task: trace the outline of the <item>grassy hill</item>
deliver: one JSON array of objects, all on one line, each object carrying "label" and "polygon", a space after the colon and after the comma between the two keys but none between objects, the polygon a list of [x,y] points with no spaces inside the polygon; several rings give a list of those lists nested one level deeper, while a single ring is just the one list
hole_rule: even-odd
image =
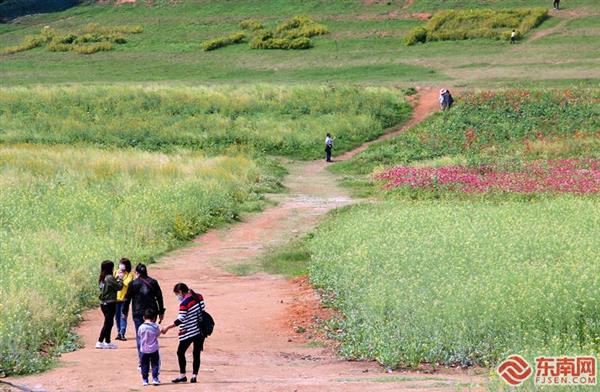
[{"label": "grassy hill", "polygon": [[[394,83],[406,85],[438,83],[443,80],[456,85],[486,86],[510,83],[533,83],[560,84],[600,80],[600,3],[593,0],[570,1],[564,10],[551,13],[551,17],[514,47],[502,41],[480,39],[464,41],[437,42],[407,47],[401,39],[411,29],[424,23],[418,19],[442,7],[476,7],[551,6],[549,1],[414,1],[409,7],[406,1],[373,2],[353,1],[257,1],[188,1],[179,2],[157,1],[117,6],[109,4],[82,5],[62,12],[24,17],[7,24],[0,24],[0,49],[19,43],[27,34],[37,34],[45,25],[60,30],[79,29],[91,22],[106,26],[138,24],[143,26],[144,33],[126,37],[128,42],[112,51],[87,56],[69,52],[49,52],[42,48],[11,55],[0,55],[0,77],[5,85],[40,83],[84,82],[89,83],[118,82],[155,82],[184,81],[188,83],[322,82]],[[314,39],[314,49],[296,51],[252,50],[246,45],[231,46],[212,52],[202,52],[201,41],[240,30],[238,23],[250,16],[268,24],[299,14],[309,15],[329,28],[330,34]]]}]

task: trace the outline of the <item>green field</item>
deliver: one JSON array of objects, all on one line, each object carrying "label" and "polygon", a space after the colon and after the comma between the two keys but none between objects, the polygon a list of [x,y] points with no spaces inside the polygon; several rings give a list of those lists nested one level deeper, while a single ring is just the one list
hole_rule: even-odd
[{"label": "green field", "polygon": [[[600,3],[594,0],[570,1],[563,13],[556,13],[533,32],[542,31],[565,21],[553,34],[534,40],[527,38],[515,48],[505,42],[485,39],[433,43],[408,47],[404,45],[403,36],[422,22],[411,17],[414,13],[452,7],[501,8],[524,5],[523,1],[415,1],[412,7],[404,9],[405,1],[391,1],[389,5],[378,3],[369,6],[359,0],[327,1],[313,0],[300,2],[289,0],[275,2],[254,0],[220,2],[188,0],[174,6],[165,1],[154,1],[151,7],[142,4],[121,6],[103,5],[79,6],[63,12],[23,18],[0,26],[0,49],[19,43],[28,34],[36,34],[46,25],[59,30],[79,29],[91,22],[106,26],[141,24],[145,32],[127,38],[128,42],[112,51],[86,56],[71,52],[61,53],[49,52],[42,48],[11,55],[0,55],[0,77],[4,85],[78,82],[91,83],[114,82],[162,82],[183,81],[194,84],[213,83],[301,82],[429,84],[441,81],[455,85],[490,86],[541,81],[547,84],[560,84],[567,80],[587,81],[600,79],[599,68],[600,39],[598,29],[587,29],[584,34],[578,20],[599,21]],[[244,45],[236,45],[205,53],[201,45],[204,40],[239,31],[239,22],[249,16],[269,24],[299,14],[306,14],[328,27],[330,34],[314,38],[314,48],[303,51],[255,51]],[[526,1],[527,7],[549,6],[548,1]]]},{"label": "green field", "polygon": [[299,158],[312,159],[322,156],[322,145],[326,132],[337,134],[337,152],[344,152],[383,133],[384,129],[406,120],[410,112],[410,107],[399,90],[385,88],[371,88],[303,86],[288,87],[267,85],[255,85],[241,88],[231,86],[211,87],[111,87],[9,88],[0,90],[0,142],[11,143],[90,144],[98,146],[135,147],[147,150],[169,151],[178,148],[200,149],[206,151],[221,152],[237,148],[250,149],[255,152]]}]

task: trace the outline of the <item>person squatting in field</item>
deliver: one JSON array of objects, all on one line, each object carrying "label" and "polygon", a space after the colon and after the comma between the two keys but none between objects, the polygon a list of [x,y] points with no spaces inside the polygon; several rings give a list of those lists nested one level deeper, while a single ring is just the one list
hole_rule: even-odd
[{"label": "person squatting in field", "polygon": [[119,271],[116,276],[113,276],[114,264],[111,260],[106,260],[101,263],[101,270],[98,281],[100,292],[99,298],[101,310],[104,316],[104,322],[98,340],[95,347],[98,349],[116,349],[117,347],[111,340],[110,336],[112,331],[116,311],[117,299],[117,292],[123,288],[123,272]]},{"label": "person squatting in field", "polygon": [[115,272],[115,277],[118,277],[118,274],[122,274],[122,279],[123,285],[122,289],[117,292],[117,297],[115,318],[117,334],[116,340],[126,341],[125,335],[127,326],[127,318],[126,316],[127,312],[124,308],[125,303],[125,298],[129,285],[134,278],[132,270],[131,261],[127,258],[122,258],[119,262],[119,270]]},{"label": "person squatting in field", "polygon": [[326,162],[332,162],[331,158],[333,142],[333,138],[331,137],[330,133],[327,133],[326,136],[325,142]]},{"label": "person squatting in field", "polygon": [[187,382],[186,369],[186,361],[185,354],[188,348],[193,344],[193,369],[190,383],[196,383],[201,361],[200,357],[205,338],[200,329],[200,322],[205,306],[202,295],[196,293],[183,283],[177,283],[174,287],[173,291],[180,303],[178,318],[170,325],[163,328],[161,332],[165,335],[170,329],[179,326],[179,344],[177,352],[180,373],[179,377],[172,380],[173,383],[178,383]]},{"label": "person squatting in field", "polygon": [[158,338],[161,334],[160,326],[156,323],[157,317],[157,313],[152,309],[147,309],[144,313],[144,323],[141,324],[138,330],[138,334],[140,345],[141,361],[140,365],[141,369],[142,381],[144,386],[148,385],[149,378],[148,380],[150,365],[152,369],[152,385],[160,385],[159,377],[160,367],[159,343]]},{"label": "person squatting in field", "polygon": [[148,276],[147,268],[144,264],[140,263],[136,266],[136,278],[130,284],[125,297],[124,312],[126,318],[129,307],[131,301],[131,310],[136,332],[136,343],[139,357],[141,362],[140,342],[138,334],[139,328],[144,321],[143,317],[146,310],[152,310],[156,312],[158,316],[158,322],[161,323],[164,316],[165,311],[162,293],[159,283],[154,279]]}]

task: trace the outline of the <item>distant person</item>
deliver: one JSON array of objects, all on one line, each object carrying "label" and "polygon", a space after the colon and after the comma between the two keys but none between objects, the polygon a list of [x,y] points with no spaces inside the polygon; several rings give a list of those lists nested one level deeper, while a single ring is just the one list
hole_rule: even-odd
[{"label": "distant person", "polygon": [[144,264],[140,263],[135,267],[136,278],[130,284],[125,298],[124,311],[127,312],[131,301],[131,306],[132,318],[134,322],[136,334],[136,343],[141,367],[141,360],[140,343],[138,333],[139,328],[144,321],[143,317],[146,311],[150,309],[156,312],[158,316],[158,322],[161,323],[163,319],[165,310],[161,288],[156,280],[148,276],[147,269]]},{"label": "distant person", "polygon": [[510,42],[511,44],[515,44],[516,42],[516,31],[514,28],[511,33]]},{"label": "distant person", "polygon": [[189,383],[196,383],[201,361],[200,357],[205,338],[201,333],[199,322],[202,318],[202,314],[205,308],[203,297],[189,288],[185,283],[177,283],[173,290],[180,304],[179,309],[179,315],[175,321],[170,325],[162,329],[162,333],[165,334],[174,327],[179,326],[179,344],[177,352],[180,374],[180,376],[172,380],[173,383],[180,383],[187,382],[186,369],[186,359],[185,354],[188,348],[193,344],[193,372]]},{"label": "distant person", "polygon": [[116,309],[117,293],[123,286],[122,279],[124,274],[120,271],[115,278],[113,275],[114,264],[111,260],[106,260],[101,263],[101,270],[98,281],[100,292],[99,298],[101,310],[104,316],[104,321],[96,347],[98,349],[115,349],[118,347],[113,343],[111,343],[111,335]]},{"label": "distant person", "polygon": [[157,313],[151,309],[147,309],[144,313],[144,323],[141,324],[138,330],[138,337],[140,342],[141,362],[141,373],[143,385],[147,387],[150,365],[152,370],[152,385],[160,385],[159,376],[160,366],[159,345],[158,338],[161,334],[160,326],[156,323],[157,317]]},{"label": "distant person", "polygon": [[560,10],[560,0],[554,0],[553,4],[553,8],[557,10]]},{"label": "distant person", "polygon": [[443,111],[447,109],[448,105],[448,97],[446,93],[446,89],[441,89],[440,92],[439,98],[440,110]]},{"label": "distant person", "polygon": [[333,142],[333,140],[329,132],[328,134],[327,132],[325,142],[326,162],[332,162],[331,157]]},{"label": "distant person", "polygon": [[115,274],[116,277],[118,273],[122,273],[123,288],[117,292],[117,297],[115,319],[116,322],[117,334],[116,340],[126,341],[125,335],[127,326],[127,310],[124,311],[125,299],[129,285],[134,278],[132,270],[131,261],[127,258],[122,258],[119,262],[119,269]]},{"label": "distant person", "polygon": [[453,106],[454,100],[454,99],[450,91],[448,90],[446,90],[447,100],[447,108],[449,109]]}]

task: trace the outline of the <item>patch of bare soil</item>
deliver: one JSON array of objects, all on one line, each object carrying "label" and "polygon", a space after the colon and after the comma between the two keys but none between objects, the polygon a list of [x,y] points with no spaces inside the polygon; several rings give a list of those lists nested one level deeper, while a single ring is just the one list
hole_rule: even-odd
[{"label": "patch of bare soil", "polygon": [[[335,176],[326,170],[325,160],[290,164],[286,184],[288,192],[271,196],[278,204],[247,218],[242,222],[220,230],[214,230],[198,237],[190,247],[172,253],[148,268],[150,275],[158,279],[162,287],[166,305],[166,323],[176,319],[178,304],[171,288],[178,282],[184,282],[204,295],[208,310],[216,320],[215,333],[206,340],[198,385],[185,384],[176,386],[178,391],[206,390],[211,391],[410,391],[420,390],[454,391],[466,384],[472,385],[471,391],[481,390],[482,377],[468,371],[448,369],[435,373],[414,371],[389,374],[375,362],[349,361],[339,358],[331,347],[311,344],[314,320],[331,317],[330,311],[322,307],[318,296],[305,279],[291,280],[263,273],[242,277],[227,272],[227,266],[251,261],[275,245],[308,231],[330,210],[354,202],[344,190],[338,186]],[[132,323],[129,319],[127,342],[118,342],[119,348],[115,350],[99,350],[94,348],[103,319],[99,308],[84,313],[84,321],[77,331],[85,343],[84,348],[62,356],[57,367],[47,373],[10,380],[38,390],[57,391],[124,391],[141,389]],[[161,380],[165,384],[178,375],[176,355],[177,341],[176,332],[160,338]],[[416,124],[437,109],[437,90],[421,90],[412,119],[405,125],[382,137],[388,138]],[[349,159],[367,146],[363,146],[342,156],[337,159]]]}]

